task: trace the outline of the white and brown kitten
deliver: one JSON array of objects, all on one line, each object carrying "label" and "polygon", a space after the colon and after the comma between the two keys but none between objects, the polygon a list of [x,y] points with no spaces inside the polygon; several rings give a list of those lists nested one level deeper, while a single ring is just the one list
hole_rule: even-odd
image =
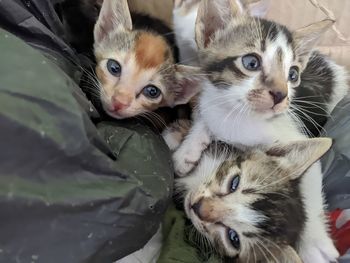
[{"label": "white and brown kitten", "polygon": [[94,31],[94,51],[97,62],[96,72],[98,77],[102,104],[106,112],[111,116],[118,119],[131,117],[163,107],[173,107],[180,104],[186,104],[192,96],[198,92],[199,88],[198,82],[199,75],[196,68],[178,65],[175,62],[173,51],[164,36],[148,30],[134,29],[129,10],[127,0],[104,0]]},{"label": "white and brown kitten", "polygon": [[[348,89],[347,86],[346,74],[343,69],[337,65],[331,60],[317,52],[313,52],[307,66],[301,73],[301,81],[300,85],[294,88],[293,100],[291,100],[291,112],[297,122],[302,123],[302,130],[311,137],[319,135],[322,129],[335,105]],[[200,0],[179,0],[175,2],[175,6],[173,11],[174,29],[180,53],[180,62],[194,65],[198,65],[198,48],[195,41],[195,24]],[[267,0],[243,0],[235,2],[244,10],[252,16],[260,17],[264,17],[272,1]],[[259,27],[267,30],[268,25],[256,27],[250,35],[256,34],[257,39],[259,36]],[[231,36],[233,42],[238,40]],[[271,28],[273,34],[275,29]]]},{"label": "white and brown kitten", "polygon": [[233,144],[242,144],[248,146],[300,139],[305,137],[300,130],[301,121],[297,121],[292,109],[303,111],[294,105],[294,96],[298,88],[307,91],[311,90],[322,100],[313,104],[321,108],[327,103],[325,111],[330,112],[345,94],[348,90],[347,81],[347,76],[343,68],[322,56],[318,52],[313,52],[313,48],[322,34],[332,25],[333,21],[325,20],[311,25],[291,33],[286,27],[267,20],[250,16],[237,0],[223,0],[213,1],[203,0],[200,4],[196,27],[196,39],[199,51],[199,61],[203,71],[208,77],[208,81],[204,83],[198,101],[198,114],[191,131],[183,144],[174,155],[175,167],[179,174],[185,174],[194,167],[202,152],[212,139],[224,141]]},{"label": "white and brown kitten", "polygon": [[[175,191],[183,194],[185,212],[196,228],[215,248],[221,255],[237,258],[234,262],[251,263],[255,262],[294,263],[326,263],[336,261],[338,253],[327,233],[328,226],[322,202],[322,174],[318,165],[312,165],[331,147],[332,139],[322,138],[308,139],[286,143],[278,143],[268,146],[245,147],[240,149],[220,142],[214,142],[204,151],[198,166],[185,177],[176,179]],[[175,149],[188,129],[188,123],[182,121],[173,125],[167,130],[165,138],[170,148]]]}]

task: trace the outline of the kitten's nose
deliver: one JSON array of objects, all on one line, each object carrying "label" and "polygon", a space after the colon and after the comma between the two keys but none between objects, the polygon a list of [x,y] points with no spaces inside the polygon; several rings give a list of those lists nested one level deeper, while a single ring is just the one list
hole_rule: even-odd
[{"label": "kitten's nose", "polygon": [[124,104],[119,102],[113,102],[113,107],[114,111],[119,111],[124,109],[128,107],[129,105]]},{"label": "kitten's nose", "polygon": [[123,102],[118,99],[115,97],[112,98],[113,107],[114,111],[117,111],[122,110],[128,107],[129,107],[130,104],[123,101]]},{"label": "kitten's nose", "polygon": [[202,219],[201,216],[200,210],[202,205],[203,199],[202,197],[199,201],[192,205],[192,207],[191,207],[195,214],[201,219]]},{"label": "kitten's nose", "polygon": [[276,105],[282,102],[287,96],[287,94],[280,92],[269,91],[269,92],[273,99],[274,103],[274,105]]}]

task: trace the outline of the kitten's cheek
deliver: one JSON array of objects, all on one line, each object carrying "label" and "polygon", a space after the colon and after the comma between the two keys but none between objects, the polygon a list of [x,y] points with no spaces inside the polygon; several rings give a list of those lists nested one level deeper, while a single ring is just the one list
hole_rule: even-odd
[{"label": "kitten's cheek", "polygon": [[107,99],[102,95],[101,96],[101,103],[103,108],[107,113],[109,112],[113,112],[114,108],[113,109],[113,104]]},{"label": "kitten's cheek", "polygon": [[271,110],[274,105],[273,101],[268,99],[253,99],[255,100],[250,100],[250,102],[252,109],[258,112],[272,111]]}]

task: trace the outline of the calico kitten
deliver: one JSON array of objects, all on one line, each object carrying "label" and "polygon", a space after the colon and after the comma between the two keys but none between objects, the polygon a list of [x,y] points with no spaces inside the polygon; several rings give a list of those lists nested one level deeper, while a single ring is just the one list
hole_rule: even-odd
[{"label": "calico kitten", "polygon": [[93,56],[97,61],[96,71],[97,79],[91,80],[90,73],[88,83],[94,86],[93,95],[98,93],[102,105],[107,114],[114,118],[123,119],[146,113],[162,107],[173,107],[177,105],[186,104],[191,97],[198,92],[200,75],[197,68],[177,64],[177,50],[171,29],[159,20],[144,14],[136,13],[130,13],[127,0],[84,0],[70,1],[66,0],[62,5],[61,15],[69,33],[68,40],[81,53],[89,56],[89,50],[94,50]]},{"label": "calico kitten", "polygon": [[295,108],[307,116],[307,110],[305,106],[299,109],[292,105],[302,99],[294,99],[297,87],[306,91],[312,90],[322,97],[321,101],[309,104],[320,107],[324,105],[322,101],[326,101],[328,106],[327,112],[331,111],[348,90],[346,74],[344,69],[312,50],[320,37],[334,22],[329,20],[322,21],[293,32],[283,26],[270,21],[248,15],[243,6],[236,0],[223,0],[213,1],[203,0],[200,4],[196,28],[196,40],[198,45],[200,65],[208,77],[208,81],[203,85],[203,90],[200,95],[198,105],[198,114],[190,133],[182,145],[174,155],[175,167],[179,174],[185,174],[192,169],[200,157],[202,152],[212,139],[219,140],[234,144],[242,144],[247,146],[300,139],[305,137],[299,129],[300,122],[290,109]]},{"label": "calico kitten", "polygon": [[[331,146],[332,140],[325,138],[317,138],[257,147],[239,149],[223,143],[213,143],[205,150],[197,167],[185,177],[176,179],[175,191],[183,194],[185,212],[196,228],[215,248],[221,255],[236,258],[234,262],[251,263],[255,262],[294,263],[318,263],[334,261],[338,258],[338,253],[327,233],[327,223],[322,203],[322,179],[320,167],[313,165]],[[165,138],[170,147],[176,148],[187,128],[182,122],[168,129]]]},{"label": "calico kitten", "polygon": [[162,107],[173,107],[180,104],[186,104],[192,96],[198,92],[199,88],[198,81],[199,75],[197,69],[187,66],[176,65],[171,48],[163,36],[151,31],[134,29],[126,0],[105,0],[102,6],[98,20],[95,27],[94,36],[95,42],[94,49],[97,62],[96,71],[100,84],[102,104],[106,112],[114,118],[121,119],[135,116]]}]

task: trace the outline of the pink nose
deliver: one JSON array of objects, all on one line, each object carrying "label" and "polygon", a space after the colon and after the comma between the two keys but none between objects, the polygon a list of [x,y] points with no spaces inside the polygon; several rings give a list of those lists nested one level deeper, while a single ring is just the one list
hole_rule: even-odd
[{"label": "pink nose", "polygon": [[119,101],[116,97],[113,97],[112,102],[114,111],[118,111],[128,108],[130,105],[131,104]]}]

